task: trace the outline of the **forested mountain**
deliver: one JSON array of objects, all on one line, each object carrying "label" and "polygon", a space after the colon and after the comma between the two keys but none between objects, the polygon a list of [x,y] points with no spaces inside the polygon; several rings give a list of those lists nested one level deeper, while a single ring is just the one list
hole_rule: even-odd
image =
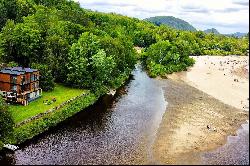
[{"label": "forested mountain", "polygon": [[203,31],[206,33],[211,33],[216,34],[220,34],[217,29],[213,28],[209,29]]},{"label": "forested mountain", "polygon": [[191,25],[187,22],[181,19],[173,17],[174,16],[157,16],[153,17],[147,18],[145,20],[153,23],[158,26],[162,24],[169,26],[176,29],[181,30],[196,31],[196,29]]}]

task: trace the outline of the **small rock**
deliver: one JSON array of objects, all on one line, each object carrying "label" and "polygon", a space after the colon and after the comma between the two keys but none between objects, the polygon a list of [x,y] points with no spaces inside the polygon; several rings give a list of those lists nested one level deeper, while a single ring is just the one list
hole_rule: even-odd
[{"label": "small rock", "polygon": [[207,125],[207,129],[211,129],[211,126],[209,125]]}]

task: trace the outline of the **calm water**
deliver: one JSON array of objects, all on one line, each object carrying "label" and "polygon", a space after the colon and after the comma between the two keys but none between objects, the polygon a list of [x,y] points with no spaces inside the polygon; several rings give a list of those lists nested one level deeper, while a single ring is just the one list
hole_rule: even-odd
[{"label": "calm water", "polygon": [[113,99],[106,97],[101,100],[93,107],[80,113],[47,133],[43,134],[36,138],[31,143],[30,141],[24,145],[18,150],[6,161],[10,164],[121,164],[156,163],[151,154],[151,147],[154,141],[154,138],[162,116],[165,111],[166,104],[161,86],[159,81],[149,78],[146,73],[142,71],[140,66],[137,66],[133,73],[133,77],[128,85],[118,91],[118,96]]},{"label": "calm water", "polygon": [[[164,98],[162,87],[164,86],[164,82],[149,78],[146,73],[142,70],[139,64],[134,71],[133,76],[129,83],[124,87],[120,89],[115,97],[106,96],[98,101],[94,106],[83,111],[49,131],[33,139],[20,146],[20,149],[13,154],[9,154],[6,158],[0,160],[0,164],[84,164],[163,164],[155,161],[152,155],[152,147],[156,133],[167,105],[167,103]],[[203,164],[249,164],[249,130],[245,128],[239,130],[237,137],[228,137],[228,143],[214,151],[203,154]],[[249,123],[245,126],[249,127]]]}]

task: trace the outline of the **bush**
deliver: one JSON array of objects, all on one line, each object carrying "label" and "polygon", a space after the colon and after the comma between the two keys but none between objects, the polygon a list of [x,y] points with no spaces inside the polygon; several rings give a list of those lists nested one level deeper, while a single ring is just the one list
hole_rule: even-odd
[{"label": "bush", "polygon": [[8,110],[8,108],[6,104],[3,100],[1,96],[0,97],[0,141],[5,141],[7,136],[11,135],[12,131],[13,131],[13,127],[14,123],[10,113]]}]

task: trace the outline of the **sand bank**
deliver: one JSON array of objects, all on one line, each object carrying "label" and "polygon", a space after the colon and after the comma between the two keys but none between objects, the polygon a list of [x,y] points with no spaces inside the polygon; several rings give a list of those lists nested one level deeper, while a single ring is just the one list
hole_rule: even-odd
[{"label": "sand bank", "polygon": [[225,103],[240,109],[249,110],[249,73],[248,75],[249,57],[247,56],[196,56],[198,57],[193,57],[196,61],[195,65],[186,72],[182,72],[171,75],[169,77],[174,79],[178,78],[184,81],[190,85],[216,98]]},{"label": "sand bank", "polygon": [[[168,76],[164,90],[166,100],[169,102],[157,133],[153,148],[155,159],[161,163],[166,164],[198,164],[202,163],[201,158],[201,152],[204,152],[215,149],[226,143],[227,137],[229,135],[236,135],[237,129],[248,119],[248,111],[243,111],[248,109],[248,79],[245,74],[241,72],[243,66],[248,64],[248,57],[236,57],[232,56],[228,57],[213,57],[206,56],[202,57],[196,57],[197,62],[194,66],[186,72],[176,73]],[[241,68],[240,72],[236,71]]]}]

